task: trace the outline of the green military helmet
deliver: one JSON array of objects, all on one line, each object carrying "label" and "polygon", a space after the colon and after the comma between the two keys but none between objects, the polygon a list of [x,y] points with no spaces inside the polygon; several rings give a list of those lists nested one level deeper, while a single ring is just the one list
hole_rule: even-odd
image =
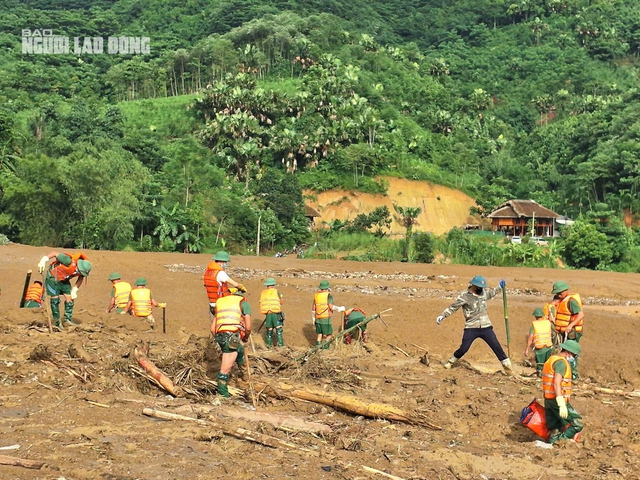
[{"label": "green military helmet", "polygon": [[569,352],[577,356],[581,355],[581,347],[579,343],[574,340],[568,340],[560,344],[560,348]]},{"label": "green military helmet", "polygon": [[112,272],[114,273],[111,273],[108,279],[109,281],[118,280],[122,278],[120,274],[116,272]]},{"label": "green military helmet", "polygon": [[319,285],[319,289],[324,290],[329,289],[330,287],[330,283],[326,280],[322,280]]},{"label": "green military helmet", "polygon": [[270,277],[266,279],[263,285],[266,286],[273,286],[277,285],[277,283],[275,279],[271,277]]},{"label": "green military helmet", "polygon": [[137,279],[135,283],[136,286],[145,286],[147,285],[147,281],[146,278],[142,277],[141,277]]},{"label": "green military helmet", "polygon": [[228,253],[224,251],[219,251],[213,256],[212,260],[217,261],[224,262],[228,262],[230,261],[230,257]]},{"label": "green military helmet", "polygon": [[79,272],[81,273],[83,277],[87,277],[89,274],[92,268],[92,266],[90,262],[86,260],[80,259],[77,263],[77,267]]},{"label": "green military helmet", "polygon": [[533,313],[533,316],[536,317],[543,317],[544,315],[543,309],[541,308],[536,308]]},{"label": "green military helmet", "polygon": [[565,282],[563,281],[559,281],[553,284],[552,294],[558,294],[567,290],[571,287]]}]

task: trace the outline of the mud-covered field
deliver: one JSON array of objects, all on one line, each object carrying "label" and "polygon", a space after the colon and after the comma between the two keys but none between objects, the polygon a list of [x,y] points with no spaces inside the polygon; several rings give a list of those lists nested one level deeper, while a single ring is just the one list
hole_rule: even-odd
[{"label": "mud-covered field", "polygon": [[[312,433],[220,415],[223,410],[252,411],[250,394],[220,400],[210,388],[220,361],[208,338],[208,305],[200,277],[209,255],[152,254],[113,252],[87,252],[94,266],[88,284],[80,289],[74,313],[79,326],[50,335],[44,311],[17,308],[27,269],[33,269],[48,249],[13,245],[0,247],[0,386],[0,448],[19,445],[0,454],[46,463],[40,470],[0,465],[1,479],[198,479],[223,478],[384,479],[640,479],[640,398],[596,391],[603,387],[631,392],[640,387],[640,349],[637,341],[640,322],[640,275],[558,270],[482,268],[462,266],[303,260],[295,258],[233,257],[228,272],[249,288],[248,299],[257,314],[262,280],[274,275],[285,298],[285,344],[274,361],[264,361],[264,339],[255,333],[263,318],[254,314],[255,356],[249,347],[253,385],[284,383],[357,397],[362,402],[378,402],[398,407],[442,429],[366,418],[307,401],[260,394],[256,411],[289,415],[330,426],[330,432]],[[584,298],[586,315],[580,380],[572,402],[586,423],[579,443],[566,442],[548,450],[535,446],[535,435],[519,425],[520,410],[535,397],[541,397],[540,383],[530,376],[534,369],[522,366],[522,355],[533,309],[549,298],[552,283],[563,278]],[[460,312],[436,326],[435,319],[476,274],[485,275],[491,285],[507,279],[512,356],[518,376],[507,377],[486,344],[476,342],[460,366],[446,371],[441,365],[459,345],[464,322]],[[314,289],[322,278],[330,280],[336,305],[359,306],[369,314],[392,308],[384,319],[371,322],[369,345],[342,345],[316,355],[300,366],[281,364],[316,344],[310,311]],[[115,270],[132,283],[140,276],[146,277],[157,301],[167,303],[167,334],[162,334],[160,309],[154,313],[160,324],[154,331],[132,317],[105,314],[111,286],[106,277]],[[184,396],[175,399],[136,372],[133,347],[148,342],[150,358],[185,390]],[[290,444],[268,447],[223,433],[242,428]],[[206,419],[202,422],[156,420],[141,414],[145,407]],[[497,335],[507,349],[501,299],[494,299],[489,310]],[[248,381],[231,383],[250,392]],[[418,361],[427,348],[429,365]],[[196,408],[209,405],[211,417]],[[396,477],[366,471],[363,465]]]}]

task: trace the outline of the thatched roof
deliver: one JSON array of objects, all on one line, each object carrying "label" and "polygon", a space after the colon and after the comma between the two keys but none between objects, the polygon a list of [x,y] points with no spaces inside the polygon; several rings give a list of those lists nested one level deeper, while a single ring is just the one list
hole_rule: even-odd
[{"label": "thatched roof", "polygon": [[305,205],[305,216],[308,217],[319,217],[321,216],[319,212],[313,208],[308,205]]},{"label": "thatched roof", "polygon": [[559,217],[558,214],[532,200],[510,200],[499,206],[488,215],[489,218],[519,218],[523,217],[528,218],[532,218],[535,211],[535,218],[546,218],[553,219]]}]

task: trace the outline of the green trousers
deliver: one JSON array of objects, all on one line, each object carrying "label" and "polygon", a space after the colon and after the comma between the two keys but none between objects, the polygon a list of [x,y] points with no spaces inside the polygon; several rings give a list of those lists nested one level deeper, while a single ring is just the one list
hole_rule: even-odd
[{"label": "green trousers", "polygon": [[534,353],[536,361],[536,370],[539,377],[541,376],[544,364],[548,360],[552,353],[553,347],[548,347],[550,348],[546,348],[538,349],[534,350]]},{"label": "green trousers", "polygon": [[582,418],[569,402],[567,402],[568,417],[565,419],[560,418],[559,412],[559,408],[555,399],[545,399],[544,403],[547,426],[552,433],[548,443],[553,443],[562,438],[572,439],[578,433],[583,430]]}]

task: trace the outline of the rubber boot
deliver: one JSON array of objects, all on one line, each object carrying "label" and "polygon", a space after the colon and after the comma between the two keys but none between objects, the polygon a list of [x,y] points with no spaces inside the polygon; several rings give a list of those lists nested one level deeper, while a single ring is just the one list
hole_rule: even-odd
[{"label": "rubber boot", "polygon": [[562,437],[562,434],[559,430],[555,429],[550,432],[550,436],[548,442],[549,444],[553,444],[557,441]]},{"label": "rubber boot", "polygon": [[229,374],[225,374],[219,373],[217,375],[217,388],[218,394],[224,397],[229,397],[228,384]]},{"label": "rubber boot", "polygon": [[276,327],[276,338],[278,347],[283,347],[284,345],[283,332],[283,328],[281,327]]},{"label": "rubber boot", "polygon": [[512,365],[509,358],[508,358],[504,360],[500,363],[502,364],[504,369],[507,374],[513,374]]},{"label": "rubber boot", "polygon": [[240,345],[237,350],[237,355],[236,362],[239,367],[244,367],[245,365],[244,346]]},{"label": "rubber boot", "polygon": [[323,349],[327,350],[328,349],[330,348],[330,341],[325,341],[323,344]]},{"label": "rubber boot", "polygon": [[318,347],[322,346],[322,342],[321,341],[317,341],[316,344],[317,348]]},{"label": "rubber boot", "polygon": [[344,343],[348,345],[350,345],[352,343],[352,339],[351,334],[345,334],[344,337]]},{"label": "rubber boot", "polygon": [[453,355],[452,355],[445,365],[444,364],[444,368],[449,369],[456,363],[459,359]]},{"label": "rubber boot", "polygon": [[50,301],[52,315],[53,321],[54,319],[55,326],[61,330],[63,329],[62,323],[60,319],[60,299],[58,298],[51,298]]},{"label": "rubber boot", "polygon": [[70,326],[77,325],[76,323],[72,322],[72,316],[74,305],[74,301],[69,301],[71,302],[65,302],[65,304],[64,311],[65,309],[64,318],[64,322]]},{"label": "rubber boot", "polygon": [[266,344],[267,348],[272,348],[273,342],[272,333],[273,335],[273,329],[268,328],[266,334]]}]

